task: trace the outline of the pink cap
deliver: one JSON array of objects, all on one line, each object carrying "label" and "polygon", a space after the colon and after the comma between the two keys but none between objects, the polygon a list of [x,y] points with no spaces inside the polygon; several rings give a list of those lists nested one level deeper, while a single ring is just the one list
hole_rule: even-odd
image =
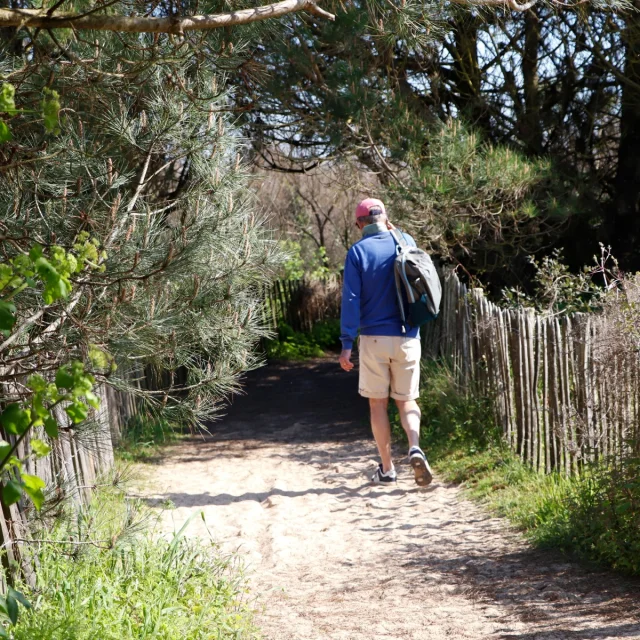
[{"label": "pink cap", "polygon": [[356,219],[361,217],[370,215],[370,210],[373,208],[377,208],[381,209],[382,213],[386,213],[385,207],[383,203],[379,200],[374,198],[368,198],[358,203],[356,210]]}]

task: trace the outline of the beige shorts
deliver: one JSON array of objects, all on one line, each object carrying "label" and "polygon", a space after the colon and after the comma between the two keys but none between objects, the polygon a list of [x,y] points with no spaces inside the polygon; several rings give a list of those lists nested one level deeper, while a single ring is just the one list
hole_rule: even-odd
[{"label": "beige shorts", "polygon": [[367,398],[386,398],[390,396],[398,400],[413,400],[419,397],[420,360],[421,356],[421,344],[419,338],[410,338],[390,336],[359,336],[359,394]]}]

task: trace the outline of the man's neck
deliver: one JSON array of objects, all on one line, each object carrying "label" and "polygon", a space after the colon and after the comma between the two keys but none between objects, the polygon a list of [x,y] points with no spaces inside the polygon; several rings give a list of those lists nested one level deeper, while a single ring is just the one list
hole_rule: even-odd
[{"label": "man's neck", "polygon": [[366,236],[374,235],[388,231],[388,229],[385,222],[376,222],[378,223],[373,223],[363,227],[362,232],[363,237],[368,237]]}]

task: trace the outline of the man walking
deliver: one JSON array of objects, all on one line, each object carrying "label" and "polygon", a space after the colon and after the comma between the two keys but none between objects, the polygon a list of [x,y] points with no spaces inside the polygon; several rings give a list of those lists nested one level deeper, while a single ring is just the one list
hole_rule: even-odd
[{"label": "man walking", "polygon": [[[429,485],[433,477],[425,455],[419,446],[419,438],[421,413],[418,405],[421,347],[418,328],[403,327],[396,289],[394,267],[397,245],[390,230],[395,228],[388,220],[384,205],[380,200],[369,198],[359,203],[356,210],[356,224],[364,236],[349,249],[345,263],[341,318],[341,346],[340,365],[346,372],[354,367],[351,359],[353,343],[360,332],[359,345],[360,364],[359,375],[359,394],[369,399],[372,431],[382,461],[371,479],[375,483],[394,483],[397,478],[391,455],[391,432],[387,409],[389,396],[395,400],[403,427],[409,439],[409,461],[414,471],[416,483],[421,486]],[[408,244],[415,247],[415,241],[408,234],[403,234]]]}]

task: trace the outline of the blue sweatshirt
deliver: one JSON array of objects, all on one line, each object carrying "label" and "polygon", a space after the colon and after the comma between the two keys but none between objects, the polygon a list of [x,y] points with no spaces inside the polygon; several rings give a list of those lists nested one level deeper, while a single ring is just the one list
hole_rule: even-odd
[{"label": "blue sweatshirt", "polygon": [[[379,225],[369,225],[362,230],[364,237],[353,245],[348,252],[345,263],[341,315],[341,340],[343,349],[351,349],[359,331],[363,335],[418,337],[419,328],[408,328],[404,333],[397,297],[394,272],[394,260],[396,256],[396,244],[390,232]],[[415,241],[408,234],[403,234],[409,245],[416,247]]]}]

